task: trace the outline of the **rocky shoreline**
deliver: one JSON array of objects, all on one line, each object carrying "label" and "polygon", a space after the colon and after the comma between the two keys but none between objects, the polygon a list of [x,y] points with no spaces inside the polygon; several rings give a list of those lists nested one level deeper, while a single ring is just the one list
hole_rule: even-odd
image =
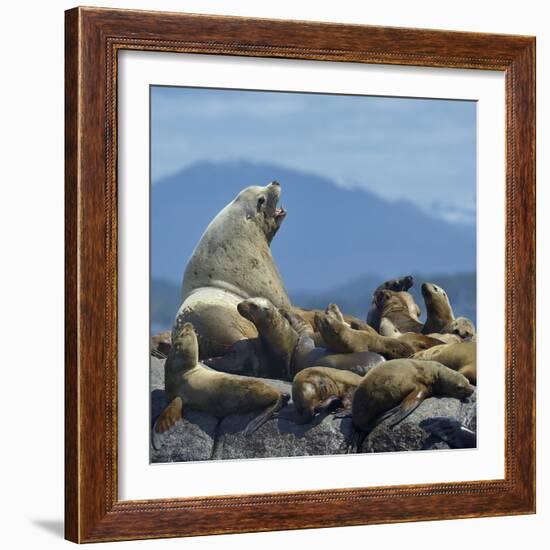
[{"label": "rocky shoreline", "polygon": [[[296,414],[291,400],[277,418],[270,420],[248,438],[241,432],[254,415],[234,415],[221,420],[201,412],[187,409],[184,414],[185,418],[171,429],[161,449],[156,450],[150,445],[152,463],[233,459],[304,456],[344,454],[348,452],[349,442],[353,433],[351,418],[337,418],[333,415],[317,416],[310,424],[296,424]],[[390,419],[383,422],[370,433],[364,443],[363,452],[385,452],[450,449],[446,443],[424,431],[419,425],[425,419],[441,416],[453,417],[471,430],[476,431],[476,392],[465,402],[452,398],[428,398],[408,417],[392,429],[389,425]],[[152,424],[166,405],[164,387],[164,359],[152,356],[150,364],[151,418]],[[291,394],[291,382],[265,379],[265,381],[286,392]]]}]

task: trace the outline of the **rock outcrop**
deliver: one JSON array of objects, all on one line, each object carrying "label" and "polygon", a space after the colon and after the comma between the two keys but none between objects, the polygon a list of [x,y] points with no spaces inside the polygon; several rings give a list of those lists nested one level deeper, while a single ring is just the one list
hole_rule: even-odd
[{"label": "rock outcrop", "polygon": [[[254,415],[237,415],[221,419],[193,410],[185,410],[185,419],[172,428],[162,448],[158,450],[151,448],[151,460],[156,463],[164,462],[277,457],[340,454],[348,452],[349,442],[354,432],[351,418],[337,418],[332,415],[318,416],[309,424],[303,425],[296,423],[296,414],[291,400],[289,405],[283,409],[277,418],[270,420],[249,437],[243,435],[243,429]],[[418,426],[422,420],[438,416],[451,416],[472,430],[476,430],[476,393],[466,403],[452,398],[428,398],[408,417],[393,429],[389,427],[390,418],[383,422],[370,433],[363,446],[363,452],[383,452],[440,449],[449,449],[448,445]],[[164,360],[151,356],[151,413],[153,423],[166,404],[164,389]],[[282,381],[265,379],[265,381],[290,394],[292,384]]]}]

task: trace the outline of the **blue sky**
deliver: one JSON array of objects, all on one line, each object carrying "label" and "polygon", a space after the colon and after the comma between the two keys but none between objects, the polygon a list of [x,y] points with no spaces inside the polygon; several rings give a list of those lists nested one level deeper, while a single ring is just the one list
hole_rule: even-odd
[{"label": "blue sky", "polygon": [[424,210],[450,221],[474,223],[476,195],[476,103],[469,101],[461,101],[360,96],[166,87],[153,86],[151,90],[151,166],[153,183],[198,161],[246,160],[256,162],[267,162],[326,176],[343,186],[365,188],[386,198],[410,200]]}]

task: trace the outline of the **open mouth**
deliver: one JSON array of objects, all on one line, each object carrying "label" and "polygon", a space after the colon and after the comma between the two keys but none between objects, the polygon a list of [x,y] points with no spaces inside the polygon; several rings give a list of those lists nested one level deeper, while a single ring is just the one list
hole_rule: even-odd
[{"label": "open mouth", "polygon": [[281,206],[276,208],[275,211],[275,218],[280,219],[284,218],[285,217],[287,212],[286,212],[285,208],[281,205]]}]

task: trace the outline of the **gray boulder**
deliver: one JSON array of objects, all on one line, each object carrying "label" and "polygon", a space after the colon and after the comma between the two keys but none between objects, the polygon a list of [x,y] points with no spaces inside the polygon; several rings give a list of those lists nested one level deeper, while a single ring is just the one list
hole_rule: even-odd
[{"label": "gray boulder", "polygon": [[423,420],[435,417],[448,416],[453,417],[470,429],[476,430],[476,392],[465,402],[452,398],[428,398],[411,414],[396,426],[390,429],[391,417],[379,424],[367,437],[363,446],[363,452],[384,452],[437,449],[450,449],[448,444],[424,431],[419,425]]},{"label": "gray boulder", "polygon": [[[278,457],[342,454],[348,452],[354,431],[350,417],[338,418],[333,415],[317,416],[311,423],[304,425],[298,423],[292,399],[277,417],[268,421],[249,437],[243,436],[243,429],[255,414],[229,416],[221,420],[204,413],[187,409],[184,414],[185,418],[171,429],[162,448],[158,450],[151,448],[151,462],[166,462]],[[363,452],[382,452],[437,449],[448,449],[448,445],[422,429],[419,424],[422,420],[438,416],[451,416],[475,431],[476,425],[476,393],[465,403],[451,398],[428,398],[408,417],[393,429],[389,427],[390,419],[383,422],[370,433],[363,445]],[[151,356],[151,413],[152,424],[166,405],[164,389],[164,360]],[[265,379],[264,381],[291,395],[291,383],[284,381]]]}]

